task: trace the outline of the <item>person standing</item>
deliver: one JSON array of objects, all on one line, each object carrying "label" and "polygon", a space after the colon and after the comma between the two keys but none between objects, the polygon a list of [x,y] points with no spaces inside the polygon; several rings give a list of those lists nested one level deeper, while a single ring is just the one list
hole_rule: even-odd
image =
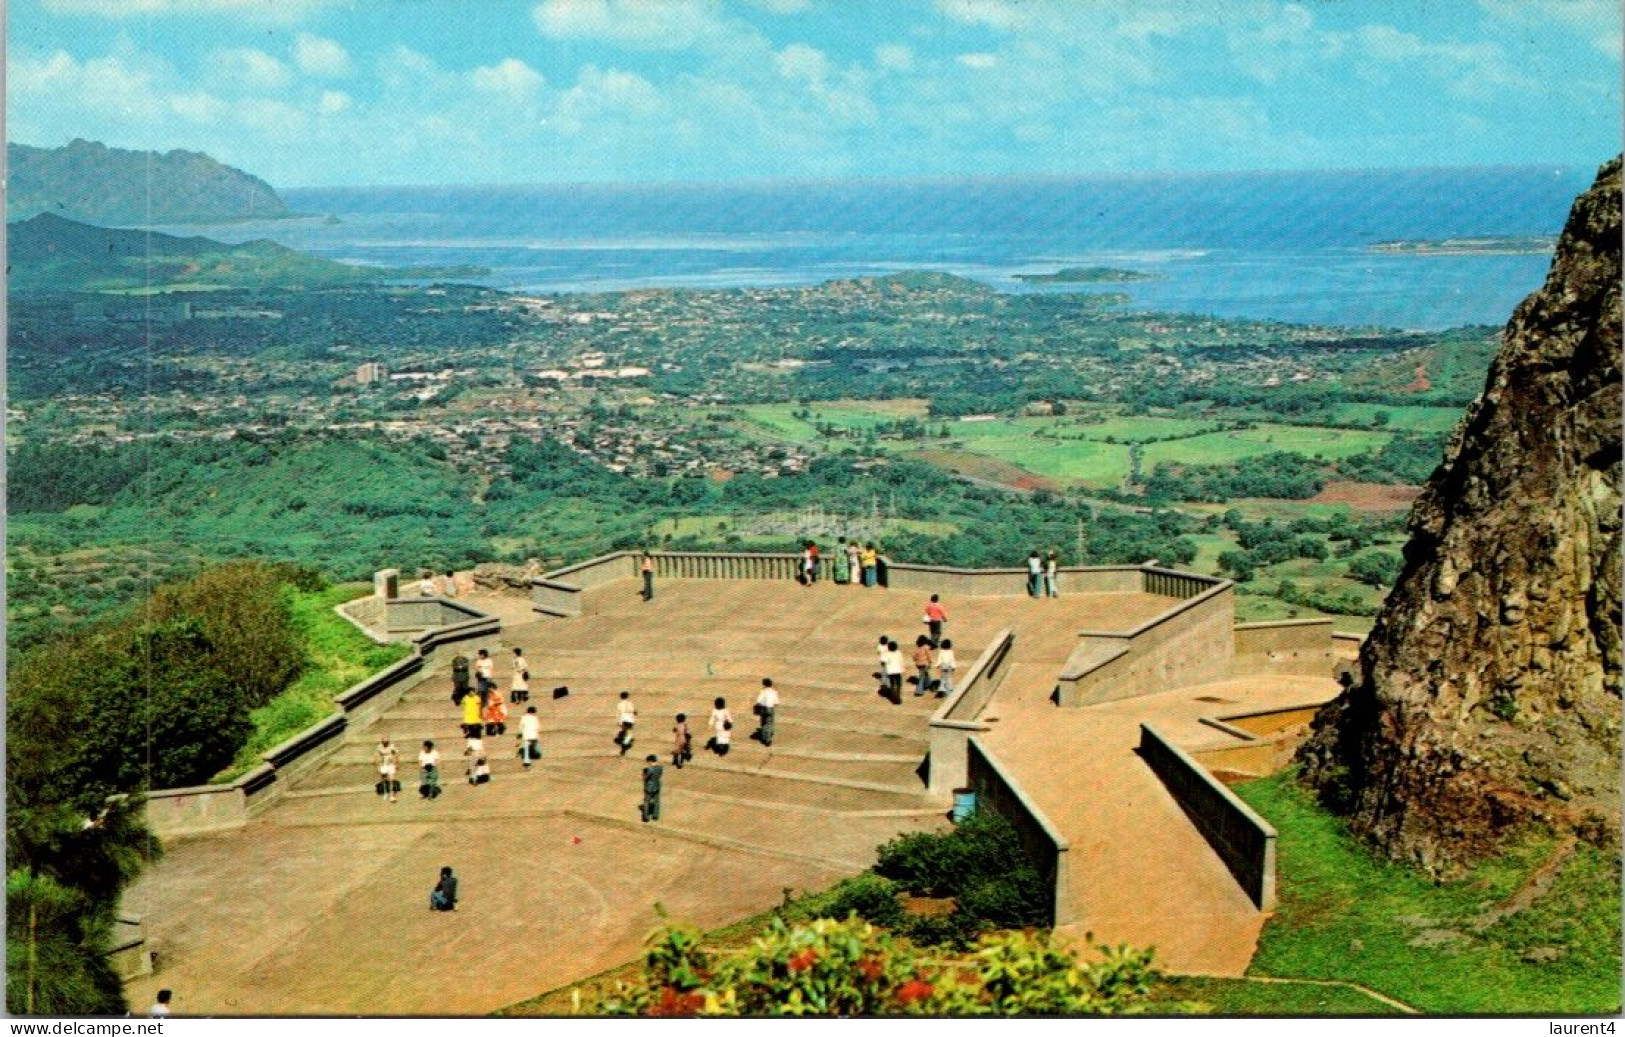
[{"label": "person standing", "polygon": [[677,769],[682,769],[685,763],[692,758],[692,735],[689,729],[685,713],[678,713],[675,717],[675,722],[673,730],[673,766]]},{"label": "person standing", "polygon": [[841,537],[835,550],[833,563],[834,571],[832,579],[836,585],[843,585],[849,581],[850,565],[850,559],[846,537]]},{"label": "person standing", "polygon": [[483,707],[496,685],[494,679],[494,662],[486,649],[480,648],[477,653],[474,669],[477,690]]},{"label": "person standing", "polygon": [[939,595],[932,594],[924,609],[924,619],[928,629],[929,640],[934,648],[940,643],[944,625],[947,620],[947,616],[944,608],[940,603]]},{"label": "person standing", "polygon": [[808,541],[808,581],[809,585],[818,581],[820,566],[820,551],[816,542]]},{"label": "person standing", "polygon": [[435,799],[440,794],[439,775],[440,754],[435,748],[434,741],[426,740],[419,755],[420,774],[420,796],[425,799]]},{"label": "person standing", "polygon": [[508,711],[506,702],[500,694],[492,693],[483,711],[483,717],[485,725],[485,734],[489,737],[505,735]]},{"label": "person standing", "polygon": [[449,571],[444,575],[444,596],[450,598],[455,598],[457,595],[457,589],[455,577],[453,573]]},{"label": "person standing", "polygon": [[1027,582],[1027,590],[1030,597],[1036,598],[1040,596],[1040,583],[1042,571],[1042,563],[1038,552],[1034,549],[1029,555],[1027,562],[1028,577]]},{"label": "person standing", "polygon": [[646,550],[642,552],[640,563],[640,571],[642,582],[642,595],[644,602],[652,601],[654,594],[654,583],[655,567],[654,560],[650,552]]},{"label": "person standing", "polygon": [[658,821],[660,817],[660,799],[663,769],[659,764],[657,756],[651,754],[646,757],[646,765],[642,771],[643,800],[640,810],[642,822]]},{"label": "person standing", "polygon": [[775,726],[776,710],[779,704],[779,697],[771,678],[762,678],[762,686],[753,708],[758,718],[759,725],[754,737],[767,747],[771,747],[775,734]]},{"label": "person standing", "polygon": [[536,706],[529,706],[520,721],[520,752],[523,768],[528,770],[534,761],[542,758],[539,743],[540,724]]},{"label": "person standing", "polygon": [[864,586],[873,588],[877,584],[878,552],[873,543],[867,543],[861,553],[862,575]]},{"label": "person standing", "polygon": [[710,715],[709,724],[711,732],[710,746],[719,757],[725,757],[729,752],[733,722],[724,698],[719,697],[714,700],[714,707]]},{"label": "person standing", "polygon": [[891,701],[895,704],[900,703],[903,678],[903,658],[898,642],[889,640],[883,662],[883,670]]},{"label": "person standing", "polygon": [[418,592],[420,597],[429,598],[436,597],[437,589],[433,576],[428,570],[422,572],[418,587]]},{"label": "person standing", "polygon": [[847,542],[845,549],[848,565],[848,583],[854,586],[859,585],[862,575],[862,562],[861,557],[862,551],[856,539]]},{"label": "person standing", "polygon": [[917,670],[915,696],[923,696],[929,691],[931,682],[931,671],[934,662],[930,639],[924,635],[920,635],[917,639],[912,655],[912,660]]},{"label": "person standing", "polygon": [[468,691],[462,698],[462,726],[465,739],[477,739],[480,735],[483,723],[480,695]]},{"label": "person standing", "polygon": [[375,751],[380,779],[378,786],[378,793],[387,796],[387,800],[392,803],[397,801],[397,794],[400,789],[397,775],[399,752],[386,735],[381,737],[380,743]]},{"label": "person standing", "polygon": [[510,687],[510,702],[516,704],[528,701],[530,697],[528,683],[529,679],[528,666],[521,647],[514,647],[513,652],[514,656]]},{"label": "person standing", "polygon": [[621,691],[617,708],[617,712],[619,727],[619,731],[614,740],[620,747],[620,755],[624,757],[634,742],[633,731],[636,721],[636,711],[627,691]]},{"label": "person standing", "polygon": [[953,693],[953,674],[957,667],[952,639],[944,639],[941,643],[937,658],[937,664],[940,682],[938,690],[938,697],[945,697]]},{"label": "person standing", "polygon": [[1052,549],[1048,554],[1045,565],[1045,575],[1046,595],[1051,598],[1059,597],[1058,584],[1058,553]]},{"label": "person standing", "polygon": [[432,911],[455,911],[458,897],[458,881],[449,865],[441,868],[439,879],[430,896],[430,906]]}]

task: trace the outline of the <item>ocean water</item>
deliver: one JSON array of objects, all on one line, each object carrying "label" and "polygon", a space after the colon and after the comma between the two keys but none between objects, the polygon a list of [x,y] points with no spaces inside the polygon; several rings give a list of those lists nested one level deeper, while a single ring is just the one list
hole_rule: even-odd
[{"label": "ocean water", "polygon": [[[314,218],[203,228],[203,233],[233,241],[262,235],[335,260],[392,266],[474,264],[490,268],[489,285],[541,293],[593,292],[652,287],[774,287],[915,269],[955,272],[1012,292],[1097,290],[1129,293],[1129,308],[1346,325],[1425,329],[1505,322],[1514,306],[1541,283],[1551,260],[1547,255],[1389,255],[1368,250],[1378,240],[1556,233],[1592,170],[1555,167],[1486,168],[909,181],[833,181],[730,185],[589,185],[305,188],[282,191],[288,204]],[[1106,265],[1152,273],[1154,280],[1081,286],[1028,285],[1013,276],[1077,265]]]}]

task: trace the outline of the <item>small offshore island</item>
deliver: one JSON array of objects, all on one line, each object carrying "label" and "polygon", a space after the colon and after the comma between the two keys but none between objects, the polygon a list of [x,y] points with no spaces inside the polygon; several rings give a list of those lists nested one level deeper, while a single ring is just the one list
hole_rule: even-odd
[{"label": "small offshore island", "polygon": [[1014,274],[1014,279],[1027,283],[1054,284],[1104,283],[1118,283],[1151,280],[1156,279],[1157,275],[1136,271],[1116,268],[1095,266],[1091,267],[1068,267],[1051,273],[1037,274]]},{"label": "small offshore island", "polygon": [[1548,235],[1530,236],[1504,236],[1438,239],[1434,240],[1401,240],[1377,242],[1367,247],[1369,251],[1393,254],[1434,255],[1516,255],[1551,254],[1555,251],[1556,237]]}]

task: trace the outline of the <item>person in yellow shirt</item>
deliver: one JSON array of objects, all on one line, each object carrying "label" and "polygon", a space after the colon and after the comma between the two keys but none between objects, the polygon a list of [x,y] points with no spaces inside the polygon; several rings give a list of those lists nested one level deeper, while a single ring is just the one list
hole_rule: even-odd
[{"label": "person in yellow shirt", "polygon": [[878,551],[873,543],[869,543],[863,549],[860,556],[862,565],[864,585],[868,587],[876,586],[878,559]]}]

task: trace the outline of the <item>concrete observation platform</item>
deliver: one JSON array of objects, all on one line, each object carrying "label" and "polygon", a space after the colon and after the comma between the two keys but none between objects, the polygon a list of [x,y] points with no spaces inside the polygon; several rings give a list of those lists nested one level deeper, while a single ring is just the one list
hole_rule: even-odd
[{"label": "concrete observation platform", "polygon": [[[935,699],[909,695],[897,707],[875,694],[875,641],[882,632],[911,647],[928,592],[759,580],[662,580],[653,603],[643,602],[630,578],[583,589],[570,618],[538,618],[525,601],[490,594],[468,602],[504,619],[497,659],[498,688],[506,692],[512,645],[525,648],[546,757],[526,773],[515,756],[518,709],[511,709],[509,735],[486,740],[494,780],[484,787],[465,784],[459,718],[444,671],[415,682],[373,724],[346,731],[340,748],[241,828],[174,839],[127,895],[124,910],[143,916],[157,971],[127,983],[131,1004],[171,987],[184,1014],[480,1015],[634,958],[662,915],[712,928],[770,908],[788,891],[816,890],[872,865],[876,846],[902,832],[946,828],[944,804],[923,783]],[[1018,767],[1020,780],[1074,844],[1072,887],[1079,901],[1061,935],[1157,945],[1164,965],[1188,971],[1240,972],[1263,919],[1131,748],[1146,711],[1190,722],[1213,704],[1183,691],[1080,708],[1057,708],[1048,697],[1082,630],[1128,630],[1168,610],[1169,596],[1127,592],[1070,594],[1057,599],[943,594],[962,673],[1002,629],[1017,632],[1009,670],[984,713],[987,743]],[[1330,697],[1330,679],[1281,676],[1228,682],[1209,690],[1236,708]],[[392,805],[373,793],[372,749],[384,732],[401,748],[403,796]],[[755,743],[750,708],[762,677],[773,677],[782,697],[774,746]],[[721,759],[700,750],[712,698],[725,696],[736,720],[732,753]],[[662,820],[639,823],[640,769],[651,751],[666,765]],[[444,795],[429,803],[416,796],[416,749],[429,737],[442,749]],[[430,913],[426,896],[443,864],[457,869],[463,898],[455,914]],[[686,711],[696,740],[696,761],[680,772],[668,766],[672,717]],[[619,691],[630,691],[639,716],[635,746],[624,758],[613,743]]]}]

